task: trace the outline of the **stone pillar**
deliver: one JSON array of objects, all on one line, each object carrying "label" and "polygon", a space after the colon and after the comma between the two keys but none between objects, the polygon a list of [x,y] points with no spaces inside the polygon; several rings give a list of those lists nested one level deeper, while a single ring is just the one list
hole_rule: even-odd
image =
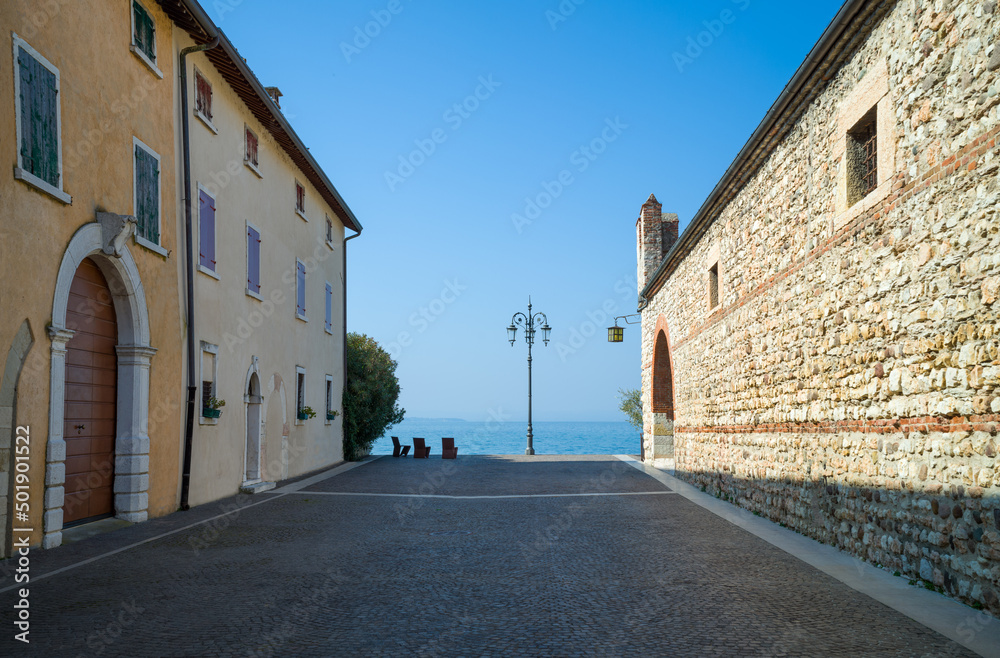
[{"label": "stone pillar", "polygon": [[118,435],[116,440],[114,489],[116,517],[133,522],[146,521],[148,514],[149,464],[150,439],[148,435],[149,385],[150,360],[157,351],[149,346],[116,346],[118,358]]},{"label": "stone pillar", "polygon": [[65,372],[67,345],[76,332],[49,326],[48,333],[51,340],[50,391],[50,418],[46,454],[46,462],[43,527],[44,532],[42,546],[46,549],[56,547],[62,544],[63,510],[65,494],[65,473],[66,445],[63,434],[65,395]]}]

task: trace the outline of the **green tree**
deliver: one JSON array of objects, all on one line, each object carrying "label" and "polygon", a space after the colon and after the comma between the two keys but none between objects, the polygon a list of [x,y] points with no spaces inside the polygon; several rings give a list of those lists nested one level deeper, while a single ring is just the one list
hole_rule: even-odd
[{"label": "green tree", "polygon": [[619,389],[620,410],[627,416],[629,422],[641,433],[643,429],[643,419],[642,414],[641,391],[638,389]]},{"label": "green tree", "polygon": [[347,369],[346,386],[343,394],[344,428],[343,446],[345,459],[353,461],[360,459],[370,449],[374,442],[392,426],[401,422],[405,412],[397,403],[401,387],[395,374],[397,364],[375,340],[363,334],[349,333],[347,337]]}]

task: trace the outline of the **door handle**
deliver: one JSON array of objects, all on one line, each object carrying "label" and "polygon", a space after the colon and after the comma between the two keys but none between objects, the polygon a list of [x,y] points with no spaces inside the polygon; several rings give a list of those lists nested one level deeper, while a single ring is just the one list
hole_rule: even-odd
[{"label": "door handle", "polygon": [[82,432],[83,429],[85,429],[85,425],[81,424],[74,427],[78,430],[78,434]]}]

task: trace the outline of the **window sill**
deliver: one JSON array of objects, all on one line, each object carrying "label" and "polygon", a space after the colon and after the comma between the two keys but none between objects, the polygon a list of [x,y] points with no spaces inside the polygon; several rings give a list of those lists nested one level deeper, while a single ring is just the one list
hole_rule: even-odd
[{"label": "window sill", "polygon": [[308,222],[309,220],[302,210],[296,208],[295,211],[298,216],[305,221]]},{"label": "window sill", "polygon": [[72,202],[72,197],[60,189],[41,179],[27,171],[15,166],[14,171],[14,175],[15,179],[21,180],[30,185],[35,187],[65,204],[70,205]]},{"label": "window sill", "polygon": [[218,273],[200,264],[198,266],[198,271],[216,280],[220,280]]},{"label": "window sill", "polygon": [[327,247],[332,251],[336,250],[335,249],[335,246],[333,242],[329,240],[325,241]]},{"label": "window sill", "polygon": [[157,67],[155,63],[151,61],[143,51],[132,44],[130,47],[131,52],[137,56],[159,79],[163,79],[164,75],[161,70]]},{"label": "window sill", "polygon": [[837,215],[834,221],[834,232],[838,231],[846,225],[851,223],[859,216],[885,200],[888,196],[892,182],[892,178],[889,178],[877,186],[874,190]]},{"label": "window sill", "polygon": [[194,112],[195,116],[201,120],[201,121],[213,134],[218,135],[219,131],[214,125],[211,119],[204,115],[203,113],[196,109]]},{"label": "window sill", "polygon": [[263,176],[259,169],[257,165],[253,164],[252,162],[245,158],[244,161],[245,166],[251,170],[258,178],[262,179]]},{"label": "window sill", "polygon": [[296,314],[296,319],[297,319],[304,322],[309,322],[308,317],[303,314],[297,313]]},{"label": "window sill", "polygon": [[325,333],[332,336],[333,335],[335,335],[331,328],[325,328]]},{"label": "window sill", "polygon": [[263,297],[258,293],[253,291],[248,288],[245,291],[246,295],[259,301],[264,302]]},{"label": "window sill", "polygon": [[297,426],[303,426],[305,425],[305,421],[300,420],[296,418],[294,422],[294,425]]},{"label": "window sill", "polygon": [[214,418],[207,418],[203,416],[199,416],[199,425],[203,425],[214,426],[218,425],[220,419]]},{"label": "window sill", "polygon": [[162,246],[152,242],[136,234],[134,238],[135,243],[168,259],[170,252]]}]

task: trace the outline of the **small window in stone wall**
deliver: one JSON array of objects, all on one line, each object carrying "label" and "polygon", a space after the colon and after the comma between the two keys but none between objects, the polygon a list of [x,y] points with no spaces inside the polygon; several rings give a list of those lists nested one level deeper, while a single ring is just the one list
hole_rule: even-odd
[{"label": "small window in stone wall", "polygon": [[878,182],[877,119],[877,107],[873,107],[848,133],[847,146],[847,180],[848,206],[852,206],[876,189]]},{"label": "small window in stone wall", "polygon": [[719,266],[716,262],[709,270],[708,282],[709,286],[709,310],[715,309],[719,304]]}]

